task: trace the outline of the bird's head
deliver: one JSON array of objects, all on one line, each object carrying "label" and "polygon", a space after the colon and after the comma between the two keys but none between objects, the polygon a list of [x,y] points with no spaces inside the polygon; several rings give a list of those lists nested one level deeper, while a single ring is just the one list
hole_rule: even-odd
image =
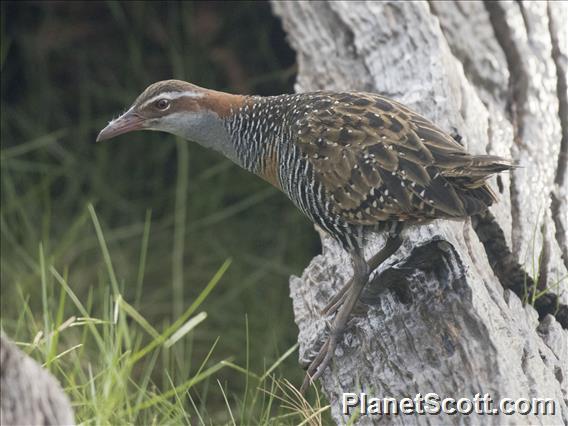
[{"label": "bird's head", "polygon": [[226,138],[223,121],[243,105],[244,97],[202,88],[187,82],[176,80],[167,80],[152,84],[139,96],[125,113],[110,122],[98,135],[97,141],[109,139],[122,134],[138,130],[150,130],[167,132],[183,138],[194,141],[206,146],[215,148],[219,138]]}]

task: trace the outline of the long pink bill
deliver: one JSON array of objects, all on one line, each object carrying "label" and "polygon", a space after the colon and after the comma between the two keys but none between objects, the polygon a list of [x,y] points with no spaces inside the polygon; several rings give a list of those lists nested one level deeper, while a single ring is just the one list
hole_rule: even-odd
[{"label": "long pink bill", "polygon": [[116,137],[129,132],[143,129],[144,118],[132,112],[127,112],[109,123],[98,135],[96,141],[98,142]]}]

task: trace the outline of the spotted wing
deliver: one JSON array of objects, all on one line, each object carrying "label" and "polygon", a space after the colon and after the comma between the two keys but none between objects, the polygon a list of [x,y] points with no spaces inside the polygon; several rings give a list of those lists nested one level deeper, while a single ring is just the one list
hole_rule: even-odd
[{"label": "spotted wing", "polygon": [[309,100],[310,110],[306,109],[296,117],[297,143],[302,153],[313,166],[317,177],[329,195],[336,211],[350,224],[373,225],[380,221],[466,216],[468,209],[464,199],[448,181],[446,176],[454,175],[473,161],[461,145],[426,119],[396,102],[375,94],[365,93],[317,93]]}]

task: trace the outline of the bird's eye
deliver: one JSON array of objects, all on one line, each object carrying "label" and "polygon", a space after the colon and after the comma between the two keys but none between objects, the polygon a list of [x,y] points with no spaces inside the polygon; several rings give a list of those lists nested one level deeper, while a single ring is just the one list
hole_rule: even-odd
[{"label": "bird's eye", "polygon": [[170,105],[170,101],[167,99],[159,99],[154,104],[156,108],[163,111],[164,110],[168,109]]}]

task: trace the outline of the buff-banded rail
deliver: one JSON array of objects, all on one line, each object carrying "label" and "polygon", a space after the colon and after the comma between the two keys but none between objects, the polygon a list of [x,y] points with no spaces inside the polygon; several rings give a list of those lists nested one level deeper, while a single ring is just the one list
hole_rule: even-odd
[{"label": "buff-banded rail", "polygon": [[[126,112],[110,122],[98,135],[97,142],[136,130],[150,130],[166,132],[216,150],[243,168],[261,177],[286,194],[296,207],[314,223],[331,236],[350,254],[354,275],[332,299],[322,313],[323,317],[334,316],[325,342],[307,369],[302,391],[322,375],[329,364],[346,327],[348,320],[371,273],[401,246],[403,225],[424,223],[439,218],[458,220],[484,212],[497,199],[487,183],[488,176],[514,168],[509,160],[493,155],[470,155],[456,139],[427,119],[399,103],[375,93],[323,91],[264,97],[235,95],[207,89],[180,80],[168,80],[152,84],[138,97]],[[368,261],[363,257],[363,247],[367,234],[384,231],[387,235],[385,246]]]}]

